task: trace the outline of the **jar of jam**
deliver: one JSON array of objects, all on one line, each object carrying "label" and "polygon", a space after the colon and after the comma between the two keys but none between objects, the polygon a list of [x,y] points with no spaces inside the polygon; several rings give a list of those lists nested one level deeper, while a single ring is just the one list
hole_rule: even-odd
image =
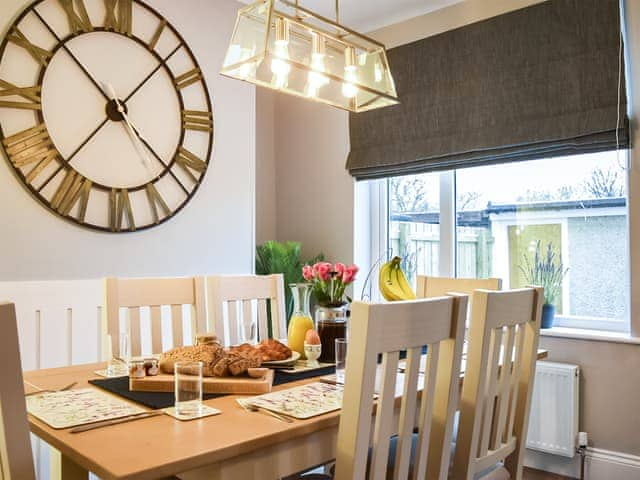
[{"label": "jar of jam", "polygon": [[146,376],[154,376],[158,375],[159,371],[158,359],[154,358],[146,358],[144,361],[144,367]]},{"label": "jar of jam", "polygon": [[143,378],[146,376],[145,363],[144,361],[137,360],[129,362],[129,374],[130,378]]},{"label": "jar of jam", "polygon": [[196,345],[212,345],[218,342],[218,339],[216,335],[212,333],[202,333],[196,335]]}]

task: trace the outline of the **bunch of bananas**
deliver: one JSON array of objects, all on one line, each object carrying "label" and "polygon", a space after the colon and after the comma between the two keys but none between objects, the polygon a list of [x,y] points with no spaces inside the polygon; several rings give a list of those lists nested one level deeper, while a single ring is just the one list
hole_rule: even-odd
[{"label": "bunch of bananas", "polygon": [[401,268],[401,258],[397,256],[381,266],[379,276],[379,288],[384,298],[388,301],[392,301],[411,300],[417,298],[404,273]]}]

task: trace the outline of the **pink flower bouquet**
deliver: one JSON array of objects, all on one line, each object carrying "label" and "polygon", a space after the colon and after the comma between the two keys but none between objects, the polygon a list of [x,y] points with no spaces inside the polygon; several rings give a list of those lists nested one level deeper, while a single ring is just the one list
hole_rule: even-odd
[{"label": "pink flower bouquet", "polygon": [[346,287],[354,281],[359,268],[354,264],[347,266],[342,263],[337,263],[333,265],[327,262],[319,262],[311,266],[308,265],[303,267],[302,272],[304,279],[308,282],[312,284],[312,290],[319,305],[327,307],[337,307],[345,304],[348,298],[344,299]]}]

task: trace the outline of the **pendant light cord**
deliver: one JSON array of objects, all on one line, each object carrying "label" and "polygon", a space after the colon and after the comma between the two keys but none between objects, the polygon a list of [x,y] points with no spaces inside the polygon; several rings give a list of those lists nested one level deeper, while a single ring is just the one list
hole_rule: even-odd
[{"label": "pendant light cord", "polygon": [[[335,15],[336,23],[340,24],[340,15],[339,0],[335,0]],[[299,6],[299,0],[295,0],[296,13]]]}]

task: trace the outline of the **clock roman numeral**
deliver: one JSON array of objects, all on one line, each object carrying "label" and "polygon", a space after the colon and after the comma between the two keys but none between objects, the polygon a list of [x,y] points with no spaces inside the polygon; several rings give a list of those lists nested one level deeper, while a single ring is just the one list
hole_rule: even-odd
[{"label": "clock roman numeral", "polygon": [[161,208],[165,216],[170,215],[171,211],[152,183],[146,184],[146,190],[147,196],[150,206],[151,211],[155,224],[158,224],[160,219],[158,211],[158,205]]},{"label": "clock roman numeral", "polygon": [[71,196],[72,188],[75,184],[78,177],[83,178],[77,174],[79,173],[70,167],[66,172],[62,181],[50,201],[50,206],[55,210],[60,211],[63,203],[66,200]]},{"label": "clock roman numeral", "polygon": [[68,215],[75,205],[80,201],[77,220],[84,221],[89,197],[92,185],[92,181],[84,177],[71,167],[66,173],[61,183],[55,193],[50,202],[50,206],[59,213],[63,215]]},{"label": "clock roman numeral", "polygon": [[148,46],[150,50],[154,50],[161,36],[163,31],[167,24],[167,21],[163,18],[150,40],[148,44]]},{"label": "clock roman numeral", "polygon": [[182,123],[183,129],[195,130],[198,131],[211,132],[213,129],[213,124],[212,113],[208,111],[204,111],[182,110]]},{"label": "clock roman numeral", "polygon": [[188,150],[183,147],[180,147],[177,155],[175,158],[175,162],[183,168],[183,169],[195,183],[198,181],[196,177],[191,170],[192,170],[200,174],[205,171],[206,167],[206,163],[194,154]]},{"label": "clock roman numeral", "polygon": [[44,123],[6,138],[3,141],[7,155],[12,163],[16,168],[21,168],[31,164],[36,163],[33,169],[26,174],[27,183],[33,181],[46,167],[53,160],[59,156],[49,136]]},{"label": "clock roman numeral", "polygon": [[84,32],[84,33],[92,31],[93,27],[85,6],[83,0],[58,0],[67,15],[70,29],[74,33]]},{"label": "clock roman numeral", "polygon": [[199,68],[195,68],[175,78],[175,84],[176,88],[181,89],[185,88],[188,86],[201,80],[202,76],[201,72]]},{"label": "clock roman numeral", "polygon": [[27,50],[32,57],[43,66],[46,66],[53,54],[47,50],[37,46],[30,42],[20,30],[16,27],[14,27],[7,37],[9,41]]},{"label": "clock roman numeral", "polygon": [[128,225],[130,231],[135,231],[136,229],[131,205],[127,189],[117,189],[113,188],[110,192],[109,205],[109,222],[111,231],[115,232],[119,232],[123,230],[123,220],[126,215]]},{"label": "clock roman numeral", "polygon": [[105,0],[105,4],[106,12],[104,24],[105,28],[110,29],[130,36],[132,32],[132,14],[133,7],[132,0]]},{"label": "clock roman numeral", "polygon": [[25,87],[19,87],[9,82],[0,79],[0,97],[19,96],[27,100],[27,102],[8,101],[0,100],[0,108],[9,108],[35,110],[41,110],[40,96],[41,90],[41,86]]}]

